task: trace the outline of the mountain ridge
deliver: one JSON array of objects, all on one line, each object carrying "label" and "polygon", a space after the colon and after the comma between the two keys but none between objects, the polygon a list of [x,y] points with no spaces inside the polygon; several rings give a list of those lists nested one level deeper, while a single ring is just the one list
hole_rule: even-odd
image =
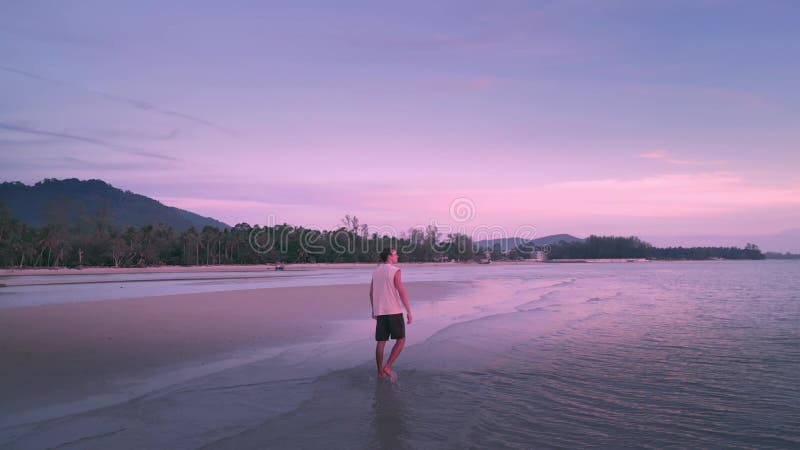
[{"label": "mountain ridge", "polygon": [[481,240],[476,242],[476,246],[481,249],[492,251],[496,245],[500,245],[500,250],[506,252],[523,245],[532,245],[536,247],[543,247],[541,246],[556,244],[562,241],[571,242],[582,241],[586,240],[567,234],[555,234],[533,239],[528,239],[516,237]]},{"label": "mountain ridge", "polygon": [[88,222],[103,221],[117,228],[122,228],[160,223],[178,230],[183,230],[193,227],[199,229],[208,226],[224,229],[231,227],[218,220],[178,208],[165,205],[155,199],[127,190],[119,189],[100,179],[80,180],[76,178],[63,179],[47,178],[30,186],[18,181],[12,182],[4,182],[0,184],[0,199],[11,211],[12,216],[30,226],[38,227],[48,224],[63,224],[69,226],[75,226]]}]

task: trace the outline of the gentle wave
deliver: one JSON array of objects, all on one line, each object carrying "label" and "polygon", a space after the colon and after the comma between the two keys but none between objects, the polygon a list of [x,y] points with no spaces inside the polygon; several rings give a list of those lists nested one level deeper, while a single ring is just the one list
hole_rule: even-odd
[{"label": "gentle wave", "polygon": [[332,373],[316,380],[313,398],[293,412],[215,444],[218,448],[311,448],[326,440],[339,448],[697,448],[797,448],[800,444],[800,393],[797,375],[800,365],[800,302],[796,297],[800,278],[787,277],[783,271],[797,271],[793,266],[773,265],[771,274],[747,264],[717,264],[712,267],[698,265],[662,266],[610,275],[604,269],[565,284],[540,288],[540,297],[512,311],[451,325],[403,354],[397,366],[401,378],[397,385],[382,385],[369,377],[370,364]]}]

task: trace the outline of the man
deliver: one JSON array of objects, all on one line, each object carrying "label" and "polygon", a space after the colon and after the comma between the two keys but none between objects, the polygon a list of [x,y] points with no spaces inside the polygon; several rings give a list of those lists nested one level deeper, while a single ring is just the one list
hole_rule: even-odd
[{"label": "man", "polygon": [[[384,248],[380,255],[382,263],[373,273],[370,289],[370,300],[372,308],[372,316],[376,321],[376,360],[378,377],[389,377],[392,381],[396,381],[396,376],[391,369],[403,348],[405,341],[405,326],[403,320],[403,307],[407,313],[407,323],[412,324],[412,315],[405,290],[402,283],[400,269],[393,265],[399,260],[396,250],[389,248]],[[385,366],[383,363],[384,347],[390,336],[395,342]]]}]

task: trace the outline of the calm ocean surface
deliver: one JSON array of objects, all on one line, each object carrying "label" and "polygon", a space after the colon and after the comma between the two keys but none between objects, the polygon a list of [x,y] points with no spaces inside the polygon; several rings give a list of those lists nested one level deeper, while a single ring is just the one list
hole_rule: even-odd
[{"label": "calm ocean surface", "polygon": [[[616,264],[573,264],[527,267],[524,273],[512,267],[492,282],[500,284],[521,280],[514,294],[520,302],[513,310],[452,324],[404,352],[397,364],[398,384],[376,383],[369,363],[324,375],[313,382],[313,396],[293,410],[214,445],[223,448],[533,448],[665,448],[800,448],[800,266],[797,262],[749,261]],[[528,289],[526,285],[542,279],[560,280],[550,287]]]},{"label": "calm ocean surface", "polygon": [[[409,344],[394,367],[400,379],[395,385],[375,380],[370,319],[341,324],[344,332],[329,342],[314,343],[267,354],[216,374],[208,374],[129,402],[39,425],[29,436],[33,444],[48,435],[91,425],[94,448],[409,448],[779,448],[800,448],[800,263],[793,261],[672,262],[506,266],[406,267],[405,280],[446,280],[474,286],[467,294],[435,302],[413,303],[415,323],[408,327]],[[130,281],[123,289],[162,287],[159,293],[236,286],[327,284],[331,280],[367,283],[370,269],[341,270],[243,281],[219,280]],[[6,295],[7,307],[35,297],[19,285],[16,296]],[[91,300],[76,293],[73,301]],[[110,282],[104,289],[120,290]]]}]

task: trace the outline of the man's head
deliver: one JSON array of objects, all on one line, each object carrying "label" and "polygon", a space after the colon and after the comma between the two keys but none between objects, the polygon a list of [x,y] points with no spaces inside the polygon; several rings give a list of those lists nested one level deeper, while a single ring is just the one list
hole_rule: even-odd
[{"label": "man's head", "polygon": [[395,249],[388,247],[382,250],[380,254],[380,258],[382,262],[392,264],[396,263],[398,259],[397,253]]}]

